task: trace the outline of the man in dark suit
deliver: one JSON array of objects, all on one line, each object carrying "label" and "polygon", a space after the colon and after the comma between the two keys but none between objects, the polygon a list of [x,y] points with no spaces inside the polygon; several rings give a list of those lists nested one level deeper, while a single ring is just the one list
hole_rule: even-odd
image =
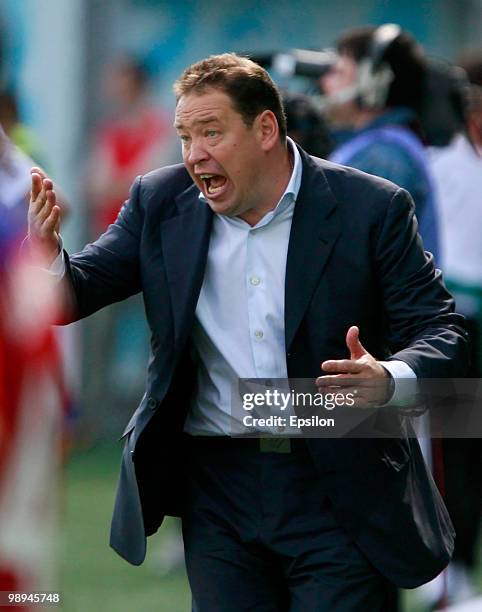
[{"label": "man in dark suit", "polygon": [[[182,141],[184,165],[162,168],[137,179],[117,220],[98,240],[71,258],[59,249],[58,214],[52,182],[34,170],[29,215],[31,241],[40,247],[65,285],[72,305],[65,322],[87,316],[106,305],[142,291],[152,336],[146,394],[123,433],[126,441],[111,533],[111,546],[132,564],[143,563],[147,536],[157,531],[165,515],[182,516],[187,569],[196,611],[200,612],[342,610],[384,610],[388,583],[412,588],[438,575],[450,558],[454,535],[448,516],[414,439],[305,439],[299,436],[271,445],[255,439],[230,439],[231,392],[241,378],[313,378],[321,387],[338,374],[366,379],[392,380],[396,394],[398,377],[441,377],[463,375],[466,358],[466,338],[461,317],[453,313],[453,303],[419,238],[410,195],[392,183],[309,156],[286,137],[286,126],[279,94],[266,72],[250,60],[226,53],[189,66],[175,86],[177,100],[175,126]],[[395,402],[385,393],[376,398],[378,403]]]}]

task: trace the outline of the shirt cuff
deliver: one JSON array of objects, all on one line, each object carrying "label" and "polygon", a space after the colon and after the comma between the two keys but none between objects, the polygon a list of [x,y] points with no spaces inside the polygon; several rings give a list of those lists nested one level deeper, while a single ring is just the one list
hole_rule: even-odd
[{"label": "shirt cuff", "polygon": [[411,384],[397,382],[397,379],[409,379],[416,380],[417,376],[410,366],[401,360],[391,360],[389,361],[379,361],[379,364],[383,366],[388,372],[391,375],[393,383],[393,393],[389,401],[384,404],[384,406],[393,406],[404,407],[413,404],[414,390]]},{"label": "shirt cuff", "polygon": [[59,250],[60,250],[59,254],[49,267],[47,271],[54,276],[57,276],[60,280],[65,274],[66,269],[63,251],[63,241],[61,236],[59,234]]}]

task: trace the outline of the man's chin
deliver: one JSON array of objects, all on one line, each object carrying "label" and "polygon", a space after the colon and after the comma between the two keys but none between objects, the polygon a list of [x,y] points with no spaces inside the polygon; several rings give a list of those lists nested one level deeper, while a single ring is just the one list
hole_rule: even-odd
[{"label": "man's chin", "polygon": [[215,213],[228,217],[235,217],[242,212],[239,207],[233,204],[230,204],[226,202],[214,201],[208,199],[208,202],[211,208]]}]

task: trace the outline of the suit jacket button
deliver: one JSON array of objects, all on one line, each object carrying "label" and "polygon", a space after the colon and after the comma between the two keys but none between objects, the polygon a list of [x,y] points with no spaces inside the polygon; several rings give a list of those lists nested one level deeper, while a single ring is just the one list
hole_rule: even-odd
[{"label": "suit jacket button", "polygon": [[147,405],[149,409],[154,410],[157,408],[158,402],[152,397],[148,399]]}]

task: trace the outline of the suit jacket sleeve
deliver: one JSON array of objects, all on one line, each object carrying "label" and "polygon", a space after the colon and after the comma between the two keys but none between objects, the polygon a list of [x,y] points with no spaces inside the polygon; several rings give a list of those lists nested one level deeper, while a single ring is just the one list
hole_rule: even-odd
[{"label": "suit jacket sleeve", "polygon": [[129,198],[122,207],[117,219],[98,240],[88,245],[80,252],[70,257],[65,251],[66,273],[65,280],[70,303],[69,314],[65,323],[82,318],[112,303],[125,299],[141,290],[139,259],[139,248],[144,216],[140,203],[141,177],[138,177],[132,185]]},{"label": "suit jacket sleeve", "polygon": [[398,189],[392,198],[381,227],[376,245],[376,263],[378,267],[386,319],[388,339],[393,353],[391,359],[398,359],[407,363],[419,378],[441,378],[465,376],[468,359],[468,340],[464,325],[464,318],[454,312],[454,302],[443,283],[440,270],[435,269],[432,255],[423,251],[414,210],[413,200],[405,189]]}]

